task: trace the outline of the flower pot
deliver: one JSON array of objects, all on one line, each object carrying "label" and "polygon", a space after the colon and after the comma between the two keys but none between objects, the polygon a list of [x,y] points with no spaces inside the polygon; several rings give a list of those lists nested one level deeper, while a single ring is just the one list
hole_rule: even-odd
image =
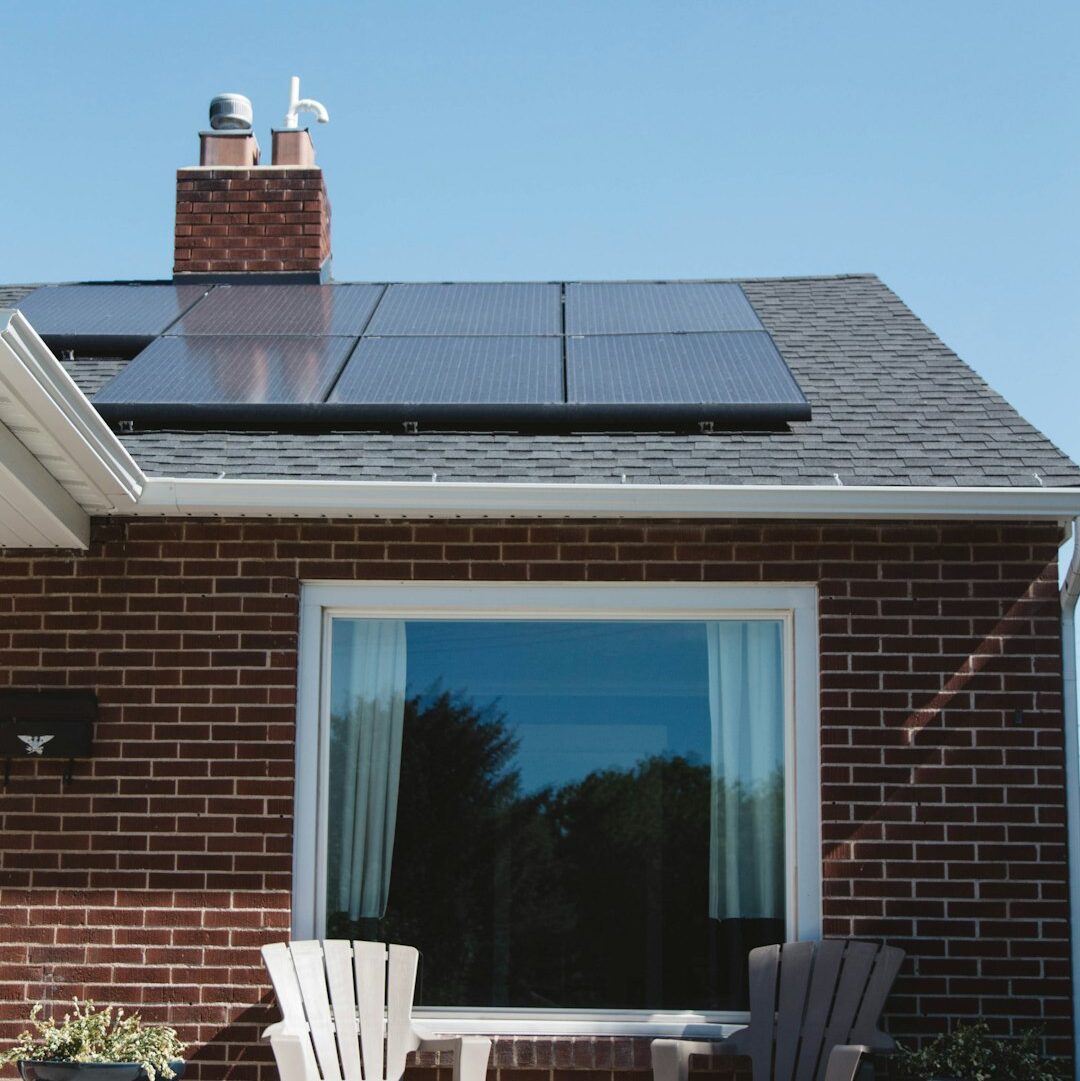
[{"label": "flower pot", "polygon": [[[23,1081],[148,1081],[148,1076],[139,1063],[114,1063],[80,1062],[57,1060],[19,1060],[17,1064]],[[175,1073],[177,1081],[184,1075],[185,1063],[181,1060],[172,1060],[169,1065]],[[160,1071],[157,1078],[162,1079]]]}]

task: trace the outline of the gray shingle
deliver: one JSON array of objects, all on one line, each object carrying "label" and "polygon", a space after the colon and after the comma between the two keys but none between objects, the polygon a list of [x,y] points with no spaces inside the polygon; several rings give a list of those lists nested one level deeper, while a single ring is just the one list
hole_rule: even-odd
[{"label": "gray shingle", "polygon": [[9,308],[16,307],[19,301],[39,287],[35,285],[0,285],[0,308]]}]

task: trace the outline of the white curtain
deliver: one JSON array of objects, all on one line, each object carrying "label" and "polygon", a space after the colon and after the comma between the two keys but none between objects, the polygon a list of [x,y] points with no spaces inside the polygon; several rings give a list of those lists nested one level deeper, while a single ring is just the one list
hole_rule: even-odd
[{"label": "white curtain", "polygon": [[751,918],[784,918],[783,691],[781,624],[773,620],[730,621],[707,624],[712,775],[709,884],[709,916],[714,919]]},{"label": "white curtain", "polygon": [[344,644],[343,671],[334,671],[335,682],[343,679],[347,705],[342,763],[333,763],[331,768],[343,770],[342,805],[330,813],[339,816],[341,831],[338,858],[338,896],[330,901],[351,918],[383,918],[388,901],[398,802],[406,684],[406,634],[404,622],[389,620],[349,620],[341,629],[352,637]]}]

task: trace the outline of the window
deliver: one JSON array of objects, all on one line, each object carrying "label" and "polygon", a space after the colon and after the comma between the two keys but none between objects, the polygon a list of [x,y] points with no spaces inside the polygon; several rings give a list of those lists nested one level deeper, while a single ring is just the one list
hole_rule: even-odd
[{"label": "window", "polygon": [[651,587],[326,585],[304,587],[298,768],[295,934],[410,942],[424,957],[417,1003],[441,1014],[506,1015],[604,1015],[655,1019],[670,1011],[719,1021],[746,1008],[745,956],[753,945],[816,934],[819,915],[815,596],[810,587]]}]

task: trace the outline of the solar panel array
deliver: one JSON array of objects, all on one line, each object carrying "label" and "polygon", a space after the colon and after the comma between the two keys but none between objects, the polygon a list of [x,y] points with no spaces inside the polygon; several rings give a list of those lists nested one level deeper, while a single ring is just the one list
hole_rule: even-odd
[{"label": "solar panel array", "polygon": [[54,347],[61,339],[98,348],[106,339],[138,344],[139,354],[95,396],[94,403],[106,419],[150,424],[257,423],[375,424],[408,421],[493,427],[525,424],[662,426],[710,421],[726,424],[769,424],[808,419],[811,411],[797,383],[740,286],[726,282],[601,282],[597,283],[264,284],[188,286],[91,285],[42,288],[19,305],[39,332]]}]

